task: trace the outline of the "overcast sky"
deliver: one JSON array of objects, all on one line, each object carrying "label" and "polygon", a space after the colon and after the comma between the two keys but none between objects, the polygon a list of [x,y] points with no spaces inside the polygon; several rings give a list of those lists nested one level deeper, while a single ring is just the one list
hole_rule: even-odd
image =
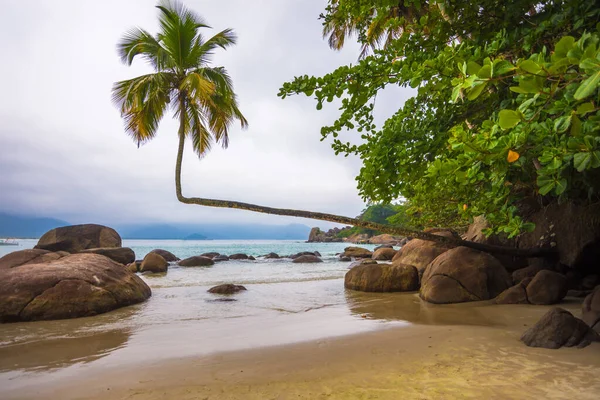
[{"label": "overcast sky", "polygon": [[[177,124],[168,114],[163,121],[156,138],[139,149],[125,133],[119,113],[109,99],[112,83],[151,71],[140,59],[131,68],[121,64],[116,53],[116,44],[126,30],[136,25],[155,33],[158,25],[155,0],[1,0],[0,33],[2,94],[0,101],[0,212],[61,218],[73,223],[220,222],[303,223],[313,226],[332,226],[327,223],[181,204],[175,198],[174,175]],[[298,75],[322,75],[341,65],[356,62],[358,46],[350,44],[341,52],[331,51],[321,36],[321,24],[317,17],[325,8],[326,0],[186,0],[185,4],[203,16],[216,32],[229,27],[239,35],[238,45],[214,55],[213,65],[226,66],[233,79],[241,109],[251,125],[245,132],[236,127],[231,133],[229,150],[215,149],[200,162],[188,146],[183,165],[183,190],[185,195],[236,200],[277,207],[296,208],[354,216],[365,206],[357,194],[355,178],[360,168],[360,159],[335,156],[327,142],[320,142],[320,127],[333,122],[338,112],[336,105],[326,103],[322,111],[316,111],[314,100],[301,95],[282,100],[276,96],[280,85]],[[382,121],[403,103],[408,93],[397,90],[378,97],[377,120]]]}]

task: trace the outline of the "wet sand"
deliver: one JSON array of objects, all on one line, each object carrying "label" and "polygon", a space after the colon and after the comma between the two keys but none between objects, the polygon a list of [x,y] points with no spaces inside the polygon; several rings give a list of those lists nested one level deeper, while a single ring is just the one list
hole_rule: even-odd
[{"label": "wet sand", "polygon": [[[265,399],[570,399],[597,399],[600,392],[600,342],[583,349],[567,349],[553,350],[529,348],[519,341],[520,335],[551,307],[517,305],[501,306],[483,302],[443,306],[428,305],[409,294],[386,296],[362,293],[349,293],[348,304],[351,311],[368,319],[405,320],[412,324],[360,334],[329,338],[300,343],[147,362],[135,362],[98,369],[92,374],[65,375],[33,383],[16,391],[1,390],[2,399]],[[580,302],[572,299],[561,305],[579,316]],[[156,343],[156,352],[161,352],[160,343]]]}]

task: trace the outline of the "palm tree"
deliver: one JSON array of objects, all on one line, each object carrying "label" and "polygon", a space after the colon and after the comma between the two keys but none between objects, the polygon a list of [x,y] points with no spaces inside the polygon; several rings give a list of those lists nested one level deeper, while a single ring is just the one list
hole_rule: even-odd
[{"label": "palm tree", "polygon": [[179,142],[175,175],[177,199],[183,203],[214,207],[242,209],[262,213],[322,220],[367,228],[392,234],[408,236],[428,240],[466,246],[486,251],[509,253],[524,256],[533,256],[547,253],[545,249],[515,249],[470,242],[454,238],[439,236],[398,226],[390,226],[337,215],[299,210],[274,208],[234,201],[187,197],[182,194],[181,179],[181,169],[184,147],[187,136],[192,140],[193,149],[199,157],[204,156],[215,142],[227,148],[229,126],[237,120],[244,129],[248,124],[239,109],[231,80],[224,67],[210,67],[208,63],[211,55],[217,48],[225,49],[235,43],[236,38],[231,29],[227,29],[204,41],[199,29],[209,28],[201,18],[180,3],[166,0],[158,4],[160,31],[155,37],[143,29],[136,28],[128,31],[117,46],[122,62],[130,65],[138,55],[153,66],[155,72],[115,83],[112,92],[113,100],[120,110],[125,121],[126,131],[139,145],[154,138],[160,121],[169,107],[179,122],[178,138]]}]

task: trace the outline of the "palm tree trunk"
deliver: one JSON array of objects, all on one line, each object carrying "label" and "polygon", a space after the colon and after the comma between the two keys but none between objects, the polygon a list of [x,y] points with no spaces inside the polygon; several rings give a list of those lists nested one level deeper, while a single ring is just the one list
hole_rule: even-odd
[{"label": "palm tree trunk", "polygon": [[246,210],[256,212],[276,215],[298,217],[326,221],[372,229],[378,231],[394,235],[409,236],[415,238],[447,244],[467,247],[491,253],[502,254],[523,257],[548,257],[556,254],[556,250],[549,248],[536,248],[522,249],[510,247],[491,245],[462,240],[457,238],[440,236],[399,226],[395,226],[380,224],[348,217],[331,214],[291,209],[274,208],[235,201],[221,200],[192,197],[190,198],[183,196],[181,182],[181,170],[185,140],[185,136],[180,128],[178,151],[176,165],[176,194],[179,201],[186,204],[194,204],[203,206]]}]

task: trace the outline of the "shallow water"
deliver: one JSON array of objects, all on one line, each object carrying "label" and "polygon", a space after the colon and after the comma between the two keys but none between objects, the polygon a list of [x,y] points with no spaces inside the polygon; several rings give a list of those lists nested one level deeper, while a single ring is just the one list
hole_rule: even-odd
[{"label": "shallow water", "polygon": [[[122,244],[132,248],[139,259],[156,247],[169,250],[181,258],[212,251],[224,254],[243,253],[257,257],[272,252],[287,255],[302,251],[320,251],[324,262],[315,264],[293,264],[290,259],[231,260],[208,267],[181,267],[171,264],[167,274],[140,275],[152,289],[152,297],[146,302],[93,317],[68,320],[5,324],[0,325],[0,386],[12,389],[65,376],[93,373],[112,366],[156,362],[167,359],[298,342],[369,331],[402,324],[397,318],[371,319],[368,314],[352,309],[355,302],[343,287],[343,277],[350,263],[338,261],[337,255],[348,245],[343,243],[307,243],[298,241],[169,241],[127,240]],[[206,291],[211,287],[223,283],[243,284],[248,290],[232,296],[213,295]],[[23,240],[18,249],[34,247],[36,240]],[[227,302],[217,301],[224,297],[236,300]]]}]

